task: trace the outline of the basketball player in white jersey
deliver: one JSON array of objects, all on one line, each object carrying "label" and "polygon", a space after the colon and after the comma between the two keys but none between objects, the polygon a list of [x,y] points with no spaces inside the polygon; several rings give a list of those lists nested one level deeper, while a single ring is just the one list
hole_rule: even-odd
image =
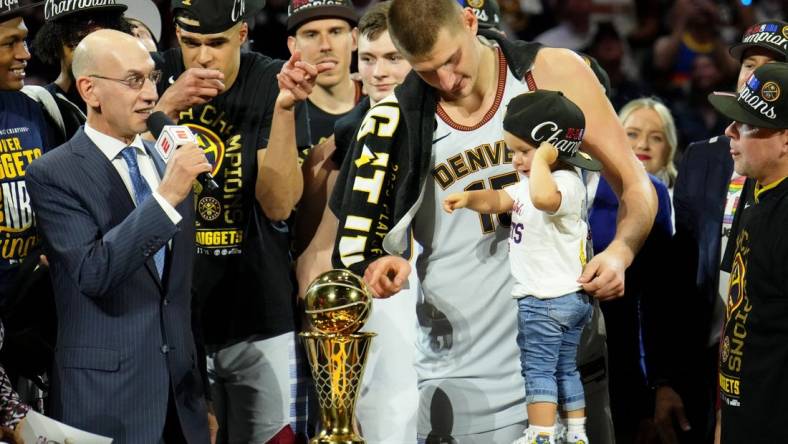
[{"label": "basketball player in white jersey", "polygon": [[[503,117],[508,99],[536,88],[560,90],[588,115],[585,149],[603,163],[606,175],[622,198],[624,210],[612,246],[589,262],[579,280],[584,290],[602,300],[622,295],[624,273],[651,227],[657,204],[652,186],[627,144],[626,137],[604,92],[588,66],[573,52],[521,42],[510,42],[493,33],[477,36],[477,19],[470,9],[463,10],[452,0],[392,0],[388,21],[393,42],[416,71],[396,91],[396,101],[385,99],[368,113],[352,153],[354,161],[340,172],[339,182],[348,184],[341,201],[334,263],[362,274],[380,298],[399,292],[411,269],[400,256],[407,246],[409,227],[424,250],[416,265],[424,297],[418,305],[417,369],[420,395],[419,437],[423,442],[506,443],[520,437],[525,426],[525,396],[516,343],[516,311],[510,296],[512,284],[507,263],[508,218],[504,215],[492,217],[468,213],[450,218],[442,213],[441,202],[449,193],[488,188],[498,189],[519,179],[511,166],[512,155],[503,142]],[[594,430],[592,416],[608,416],[603,406],[594,408],[593,394],[588,394],[590,441],[613,442],[607,431]],[[606,378],[603,364],[600,379]]]}]

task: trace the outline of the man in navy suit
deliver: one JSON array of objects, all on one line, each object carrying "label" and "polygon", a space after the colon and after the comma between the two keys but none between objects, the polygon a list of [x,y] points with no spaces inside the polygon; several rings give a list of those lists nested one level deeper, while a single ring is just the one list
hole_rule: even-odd
[{"label": "man in navy suit", "polygon": [[[713,408],[716,397],[718,357],[718,345],[727,295],[728,273],[721,269],[721,259],[726,251],[730,254],[733,248],[725,248],[729,238],[735,238],[734,214],[749,193],[745,190],[745,177],[734,173],[729,138],[721,135],[707,140],[693,143],[688,147],[680,165],[674,192],[674,204],[676,228],[672,245],[674,261],[670,269],[674,275],[671,296],[676,300],[662,305],[670,307],[663,317],[683,326],[679,331],[666,329],[663,336],[664,353],[656,360],[659,364],[651,378],[655,386],[655,422],[663,442],[669,444],[680,442],[700,443],[711,442],[714,421]],[[746,30],[740,43],[730,47],[730,54],[742,63],[736,85],[739,91],[756,68],[771,62],[788,60],[788,23],[779,21],[760,22]]]},{"label": "man in navy suit", "polygon": [[212,169],[201,149],[192,143],[177,150],[166,166],[148,142],[143,142],[139,134],[146,131],[146,121],[158,98],[155,85],[159,75],[147,51],[134,37],[112,30],[99,30],[85,38],[74,51],[73,68],[78,90],[88,107],[87,122],[70,141],[36,160],[26,172],[27,183],[49,257],[59,322],[51,395],[53,416],[70,425],[114,438],[115,443],[207,443],[209,439],[205,402],[197,366],[191,326],[190,291],[194,253],[194,213],[190,194],[195,177]]}]

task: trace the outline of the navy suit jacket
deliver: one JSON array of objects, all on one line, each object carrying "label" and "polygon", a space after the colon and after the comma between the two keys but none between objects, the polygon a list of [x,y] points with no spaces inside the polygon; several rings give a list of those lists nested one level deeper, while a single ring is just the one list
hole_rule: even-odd
[{"label": "navy suit jacket", "polygon": [[[194,219],[192,198],[187,198],[176,208],[183,218],[176,227],[156,200],[150,197],[136,207],[116,168],[80,129],[71,140],[32,163],[26,173],[26,181],[48,255],[59,322],[51,394],[52,414],[67,424],[114,438],[116,443],[156,443],[160,441],[166,418],[169,392],[172,391],[182,429],[189,443],[200,443],[209,441],[205,404],[191,329],[190,292],[194,254]],[[163,279],[159,278],[152,255],[170,241]],[[165,166],[149,145],[145,144],[161,175]]]},{"label": "navy suit jacket", "polygon": [[674,190],[674,200],[676,231],[673,242],[677,278],[675,290],[681,297],[682,304],[693,313],[692,327],[700,346],[708,340],[714,300],[718,298],[722,223],[729,185],[733,170],[733,166],[728,137],[720,136],[691,144],[683,156]]}]

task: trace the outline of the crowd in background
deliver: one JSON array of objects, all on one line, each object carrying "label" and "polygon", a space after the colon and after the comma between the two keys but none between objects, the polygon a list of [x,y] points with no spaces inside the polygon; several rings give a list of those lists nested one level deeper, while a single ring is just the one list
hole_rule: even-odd
[{"label": "crowd in background", "polygon": [[[738,68],[737,61],[728,55],[727,49],[750,25],[769,19],[784,17],[788,5],[779,0],[675,0],[501,0],[502,30],[512,37],[529,41],[536,40],[549,46],[570,48],[594,56],[611,79],[611,101],[617,111],[630,100],[653,95],[659,98],[668,106],[677,124],[679,154],[691,142],[723,133],[726,123],[704,99],[710,91],[730,89],[735,81]],[[289,55],[286,44],[287,0],[268,0],[263,11],[255,15],[250,32],[250,48],[275,58],[286,59]],[[49,83],[57,70],[34,58],[28,70],[29,83]],[[158,47],[163,50],[177,45],[172,27],[164,26]],[[156,0],[164,24],[172,22],[172,14],[168,0]],[[28,25],[33,36],[44,20],[41,15],[30,18]],[[358,0],[353,2],[360,14],[377,0]]]}]

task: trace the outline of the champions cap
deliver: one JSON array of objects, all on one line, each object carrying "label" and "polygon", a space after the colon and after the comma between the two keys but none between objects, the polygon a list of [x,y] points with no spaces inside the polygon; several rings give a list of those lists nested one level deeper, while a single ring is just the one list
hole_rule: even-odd
[{"label": "champions cap", "polygon": [[715,109],[725,116],[737,122],[743,123],[762,128],[779,129],[788,129],[788,63],[768,63],[756,69],[750,76],[737,94],[716,92],[709,95],[708,99]]},{"label": "champions cap", "polygon": [[306,22],[317,19],[332,18],[337,18],[346,20],[351,23],[351,26],[355,26],[358,21],[358,15],[353,6],[350,0],[290,0],[288,5],[287,32],[293,32],[300,26]]},{"label": "champions cap", "polygon": [[468,7],[472,9],[478,20],[478,24],[480,28],[488,29],[492,28],[500,30],[501,12],[496,0],[458,0],[458,2],[463,8]]},{"label": "champions cap", "polygon": [[602,169],[601,163],[587,154],[579,150],[585,130],[585,119],[583,113],[577,105],[563,95],[560,91],[536,90],[537,91],[522,94],[512,99],[509,103],[503,124],[505,130],[537,148],[543,142],[549,142],[557,148],[559,159],[569,164],[586,170],[597,171]]},{"label": "champions cap", "polygon": [[127,6],[119,1],[115,0],[46,0],[44,3],[44,17],[47,22],[60,19],[70,15],[85,12],[93,12],[116,11],[120,13],[126,10]]},{"label": "champions cap", "polygon": [[224,32],[245,19],[254,15],[264,7],[266,0],[172,0],[172,7],[176,25],[185,31],[203,34],[214,34]]},{"label": "champions cap", "polygon": [[0,22],[6,21],[19,16],[23,14],[34,7],[41,5],[44,1],[32,0],[0,0]]},{"label": "champions cap", "polygon": [[759,47],[767,49],[775,53],[775,58],[781,61],[788,61],[788,23],[776,20],[759,23],[747,29],[744,33],[741,42],[731,47],[729,51],[734,58],[741,61],[743,52],[753,47]]}]

